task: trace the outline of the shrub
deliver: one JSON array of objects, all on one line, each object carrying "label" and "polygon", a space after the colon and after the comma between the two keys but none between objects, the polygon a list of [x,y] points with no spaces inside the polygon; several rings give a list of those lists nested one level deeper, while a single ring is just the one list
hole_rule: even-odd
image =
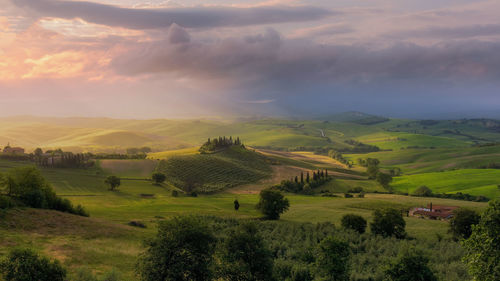
[{"label": "shrub", "polygon": [[436,281],[438,280],[434,274],[431,270],[428,265],[429,260],[420,253],[408,253],[401,256],[394,262],[389,265],[389,268],[385,272],[386,280],[391,281],[411,281],[415,280]]},{"label": "shrub", "polygon": [[165,182],[166,178],[166,175],[162,173],[158,172],[156,172],[152,174],[152,179],[154,183],[158,185],[164,182]]},{"label": "shrub", "polygon": [[421,186],[415,190],[412,194],[413,196],[428,197],[432,196],[433,194],[431,189],[426,186]]},{"label": "shrub", "polygon": [[331,236],[330,236],[321,241],[318,247],[316,263],[318,274],[326,280],[337,281],[345,281],[349,280],[349,266],[350,252],[349,245],[345,242],[337,240]]},{"label": "shrub", "polygon": [[289,207],[289,201],[283,196],[281,192],[276,190],[270,189],[265,189],[260,192],[260,200],[258,204],[257,203],[257,208],[264,214],[265,218],[272,220],[277,220],[283,212],[287,211]]},{"label": "shrub", "polygon": [[481,281],[494,280],[500,280],[500,252],[499,248],[500,242],[500,199],[491,200],[488,207],[482,214],[478,225],[472,227],[472,233],[469,239],[464,241],[463,244],[467,251],[464,261],[468,264],[471,275],[475,277],[475,280]]},{"label": "shrub", "polygon": [[[7,191],[10,196],[18,200],[23,204],[29,207],[38,208],[50,209],[79,215],[88,216],[88,214],[82,206],[75,208],[69,200],[64,198],[58,197],[48,182],[43,177],[38,169],[34,167],[22,167],[20,168],[15,168],[10,170],[6,178]],[[11,202],[15,202],[12,199]]]},{"label": "shrub", "polygon": [[145,228],[146,228],[146,226],[143,222],[137,221],[131,221],[127,224],[134,227]]},{"label": "shrub", "polygon": [[179,192],[176,190],[172,190],[171,194],[173,198],[174,197],[178,197],[179,196]]},{"label": "shrub", "polygon": [[7,209],[15,207],[17,205],[15,201],[11,198],[7,196],[1,195],[0,196],[0,209]]},{"label": "shrub", "polygon": [[121,185],[121,181],[119,177],[113,175],[109,175],[105,180],[104,183],[109,186],[110,190],[112,190],[112,191],[119,187]]},{"label": "shrub", "polygon": [[455,239],[465,239],[469,238],[472,232],[472,225],[475,225],[479,223],[480,217],[475,211],[468,209],[464,208],[460,208],[453,211],[453,216],[450,221],[450,231]]},{"label": "shrub", "polygon": [[361,216],[353,214],[347,214],[342,217],[341,221],[341,225],[345,228],[354,230],[360,233],[364,233],[367,225],[367,221]]},{"label": "shrub", "polygon": [[405,227],[406,224],[404,220],[400,211],[396,209],[390,208],[385,209],[378,209],[373,212],[373,222],[370,223],[370,226],[372,233],[385,237],[394,236],[397,238],[403,238],[406,236]]},{"label": "shrub", "polygon": [[358,193],[363,192],[363,188],[361,187],[353,187],[355,188],[350,188],[348,191],[348,193]]},{"label": "shrub", "polygon": [[15,249],[8,254],[5,260],[0,263],[0,273],[3,277],[5,281],[24,281],[28,280],[45,281],[64,281],[66,278],[66,271],[57,260],[52,261],[45,257],[40,256],[30,249]]},{"label": "shrub", "polygon": [[344,196],[346,198],[353,198],[353,195],[349,194],[350,193],[345,193]]},{"label": "shrub", "polygon": [[147,250],[140,257],[136,269],[141,280],[148,281],[167,280],[165,281],[211,280],[213,273],[212,269],[213,257],[216,239],[207,224],[197,217],[188,216],[186,217],[176,217],[170,220],[160,222],[158,226],[158,233],[153,239],[146,241]]},{"label": "shrub", "polygon": [[364,198],[365,197],[365,193],[364,192],[360,192],[357,196],[359,198]]},{"label": "shrub", "polygon": [[225,240],[222,246],[221,264],[222,263],[220,274],[223,280],[236,280],[259,281],[272,280],[273,258],[272,254],[265,245],[262,238],[258,233],[256,225],[252,223],[245,223],[233,230]]}]

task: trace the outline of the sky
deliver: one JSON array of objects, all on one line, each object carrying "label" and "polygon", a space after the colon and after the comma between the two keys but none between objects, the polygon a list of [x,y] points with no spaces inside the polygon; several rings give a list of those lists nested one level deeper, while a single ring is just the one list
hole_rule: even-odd
[{"label": "sky", "polygon": [[140,1],[132,0],[0,0],[0,116],[22,115],[111,117],[144,119],[237,116],[275,116],[310,117],[355,110],[384,116],[428,119],[433,118],[500,117],[500,1],[438,0],[273,0],[266,1],[188,0],[169,1],[159,0]]}]

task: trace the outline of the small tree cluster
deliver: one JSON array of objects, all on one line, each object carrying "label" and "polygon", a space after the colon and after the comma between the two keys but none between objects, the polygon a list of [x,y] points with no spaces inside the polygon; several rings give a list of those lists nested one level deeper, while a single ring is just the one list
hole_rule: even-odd
[{"label": "small tree cluster", "polygon": [[128,148],[127,147],[126,152],[128,155],[145,154],[149,153],[153,150],[149,147],[145,146],[144,147],[136,148]]},{"label": "small tree cluster", "polygon": [[310,175],[308,171],[305,176],[302,171],[300,177],[296,176],[289,180],[284,180],[278,185],[272,187],[286,192],[299,193],[310,193],[313,189],[318,187],[322,185],[331,180],[328,174],[328,170],[320,170],[314,171],[312,177]]},{"label": "small tree cluster", "polygon": [[217,138],[209,139],[200,147],[199,151],[202,153],[208,153],[223,149],[228,148],[232,146],[239,146],[244,147],[239,137],[236,137],[234,140],[232,136],[231,135],[228,139],[226,136],[220,137],[220,136]]},{"label": "small tree cluster", "polygon": [[81,205],[75,206],[67,199],[57,196],[51,186],[41,174],[37,168],[33,167],[12,168],[3,178],[2,184],[8,196],[14,200],[19,202],[24,205],[34,208],[50,209],[85,216],[89,215]]},{"label": "small tree cluster", "polygon": [[328,150],[328,156],[336,160],[345,165],[349,168],[352,168],[352,164],[350,161],[343,157],[342,153],[339,152],[334,150],[330,150],[329,152]]},{"label": "small tree cluster", "polygon": [[90,167],[94,165],[94,161],[91,160],[93,154],[87,153],[79,153],[65,152],[61,149],[51,150],[47,150],[44,154],[41,148],[36,148],[33,154],[33,158],[36,164],[43,167],[64,168],[85,168]]}]

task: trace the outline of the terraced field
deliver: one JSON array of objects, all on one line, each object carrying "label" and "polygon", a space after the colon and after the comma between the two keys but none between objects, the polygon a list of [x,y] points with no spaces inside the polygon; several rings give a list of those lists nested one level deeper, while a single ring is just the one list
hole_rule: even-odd
[{"label": "terraced field", "polygon": [[167,175],[167,181],[172,184],[180,188],[187,190],[195,190],[203,192],[212,192],[221,190],[243,184],[252,183],[271,176],[272,172],[268,159],[264,156],[255,152],[239,147],[232,147],[221,152],[210,154],[199,154],[178,156],[174,156],[160,162],[157,169]]}]

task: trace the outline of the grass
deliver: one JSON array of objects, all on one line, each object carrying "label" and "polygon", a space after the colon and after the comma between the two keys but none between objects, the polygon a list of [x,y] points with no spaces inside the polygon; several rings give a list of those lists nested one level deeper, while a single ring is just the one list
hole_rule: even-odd
[{"label": "grass", "polygon": [[468,193],[472,195],[482,195],[492,199],[500,197],[500,188],[498,188],[498,184],[500,184],[500,170],[494,169],[465,169],[461,170],[457,170],[444,172],[427,173],[403,176],[394,178],[392,186],[395,190],[412,193],[417,188],[424,185],[428,186],[434,193],[455,193],[457,192]]},{"label": "grass", "polygon": [[405,174],[411,174],[444,171],[454,169],[473,169],[488,165],[490,163],[500,163],[500,145],[495,146],[477,147],[451,148],[427,149],[409,149],[393,151],[384,151],[366,154],[349,154],[345,156],[355,163],[357,158],[378,158],[381,162],[381,166],[387,168],[396,167],[400,167]]},{"label": "grass", "polygon": [[101,169],[106,173],[115,175],[124,178],[150,178],[151,174],[156,168],[158,162],[154,160],[98,160],[98,164]]}]

